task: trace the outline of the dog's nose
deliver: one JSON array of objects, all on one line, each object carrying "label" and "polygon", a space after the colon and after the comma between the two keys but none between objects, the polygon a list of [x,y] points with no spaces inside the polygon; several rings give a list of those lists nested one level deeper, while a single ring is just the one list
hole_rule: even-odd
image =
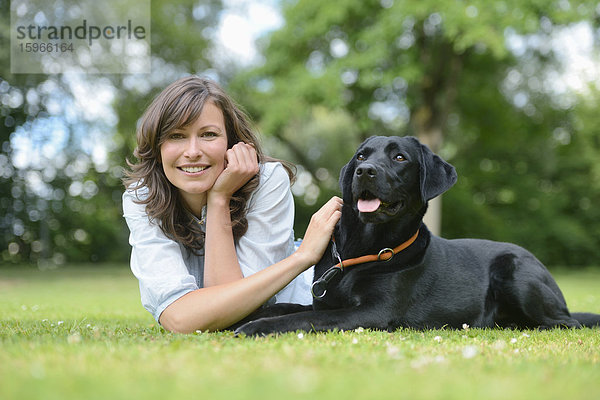
[{"label": "dog's nose", "polygon": [[378,174],[376,170],[372,165],[368,164],[364,164],[356,168],[355,172],[357,176],[362,176],[365,174],[369,177],[374,177]]}]

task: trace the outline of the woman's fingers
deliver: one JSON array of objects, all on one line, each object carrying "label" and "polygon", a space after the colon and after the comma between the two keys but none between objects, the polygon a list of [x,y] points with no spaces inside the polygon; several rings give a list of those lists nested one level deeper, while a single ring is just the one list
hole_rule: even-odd
[{"label": "woman's fingers", "polygon": [[231,149],[227,150],[226,156],[227,160],[227,168],[230,168],[231,173],[240,174],[252,174],[252,176],[258,172],[258,161],[256,151],[253,146],[240,142],[233,146]]},{"label": "woman's fingers", "polygon": [[311,265],[316,264],[321,257],[329,242],[336,224],[339,220],[341,216],[341,210],[343,202],[339,197],[333,197],[312,216],[304,238],[298,250],[298,252],[306,255]]},{"label": "woman's fingers", "polygon": [[321,231],[324,230],[331,235],[335,226],[341,215],[342,200],[337,197],[333,197],[313,215],[311,219],[311,224],[314,224],[317,229]]},{"label": "woman's fingers", "polygon": [[228,149],[225,155],[227,165],[211,189],[211,193],[221,193],[230,196],[240,188],[259,172],[259,165],[256,151],[252,145],[240,142],[235,145],[230,149]]},{"label": "woman's fingers", "polygon": [[258,160],[255,148],[251,145],[244,143],[239,143],[234,146],[235,150],[233,151],[237,151],[239,155],[238,160],[245,170],[256,173],[258,172]]}]

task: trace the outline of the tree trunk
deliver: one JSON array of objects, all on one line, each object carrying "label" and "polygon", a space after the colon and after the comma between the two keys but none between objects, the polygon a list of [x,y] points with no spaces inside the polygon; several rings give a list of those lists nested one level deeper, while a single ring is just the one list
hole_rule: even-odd
[{"label": "tree trunk", "polygon": [[[440,235],[441,231],[442,208],[442,197],[439,196],[429,201],[428,209],[424,217],[424,221],[430,231],[436,235]],[[443,139],[441,128],[433,128],[418,132],[418,137],[421,142],[426,145],[435,153],[437,153],[441,147]]]},{"label": "tree trunk", "polygon": [[[443,141],[443,129],[446,125],[447,118],[454,105],[457,94],[458,81],[462,68],[464,54],[455,54],[453,47],[449,42],[438,45],[427,46],[425,36],[421,36],[422,44],[421,60],[424,65],[434,65],[429,73],[425,75],[421,84],[422,102],[415,110],[411,118],[414,131],[419,140],[437,154],[441,149]],[[432,233],[437,235],[441,234],[442,204],[441,195],[429,201],[428,212],[425,214],[424,221]]]}]

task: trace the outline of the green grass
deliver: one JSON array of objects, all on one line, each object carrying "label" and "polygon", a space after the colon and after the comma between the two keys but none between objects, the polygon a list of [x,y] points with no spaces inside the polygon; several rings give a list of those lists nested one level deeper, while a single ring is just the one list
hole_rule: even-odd
[{"label": "green grass", "polygon": [[[426,331],[400,330],[392,333],[367,331],[336,332],[324,334],[292,334],[258,339],[236,338],[230,333],[179,335],[164,332],[140,305],[137,283],[126,268],[65,268],[52,271],[1,268],[0,273],[0,399],[154,399],[177,398],[232,399],[404,399],[427,398],[458,399],[598,399],[600,392],[600,330],[503,331],[499,330]],[[575,272],[555,272],[556,277],[572,310],[600,313],[600,269]]]}]

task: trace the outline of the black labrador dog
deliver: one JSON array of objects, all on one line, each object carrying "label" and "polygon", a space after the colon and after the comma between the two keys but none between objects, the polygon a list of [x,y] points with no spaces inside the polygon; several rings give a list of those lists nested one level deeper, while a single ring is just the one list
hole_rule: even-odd
[{"label": "black labrador dog", "polygon": [[[460,328],[465,324],[474,327],[536,328],[600,326],[600,315],[587,313],[570,313],[560,289],[544,265],[525,249],[514,244],[474,239],[448,240],[432,235],[422,221],[429,200],[441,194],[453,186],[457,178],[454,168],[413,137],[388,137],[374,136],[362,143],[353,158],[341,170],[340,182],[344,203],[341,220],[335,230],[333,242],[315,268],[314,298],[313,307],[280,304],[260,311],[236,330],[238,334],[255,335],[302,330],[307,331],[349,330],[359,327],[390,331],[400,327],[422,328]],[[268,317],[279,313],[290,313],[282,316]]]}]

